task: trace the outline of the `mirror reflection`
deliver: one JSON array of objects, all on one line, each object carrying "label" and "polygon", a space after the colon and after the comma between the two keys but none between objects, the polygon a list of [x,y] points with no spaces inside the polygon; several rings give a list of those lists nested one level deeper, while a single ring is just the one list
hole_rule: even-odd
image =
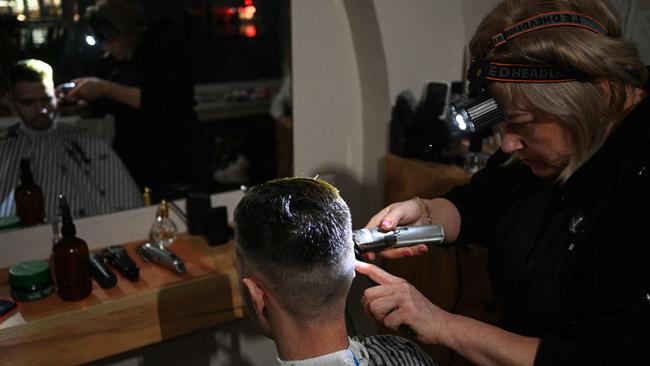
[{"label": "mirror reflection", "polygon": [[[140,207],[148,197],[153,204],[162,199],[184,198],[189,193],[226,191],[291,174],[291,119],[289,1],[251,0],[134,1],[124,0],[53,0],[29,1],[17,0],[0,3],[0,145],[0,228],[46,222],[58,215],[57,194],[66,194],[75,218]],[[44,202],[39,204],[39,188]]]}]

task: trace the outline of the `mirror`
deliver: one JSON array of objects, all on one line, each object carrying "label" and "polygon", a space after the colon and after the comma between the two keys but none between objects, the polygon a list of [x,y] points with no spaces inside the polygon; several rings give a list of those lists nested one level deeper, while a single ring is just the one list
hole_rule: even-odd
[{"label": "mirror", "polygon": [[[164,141],[155,146],[159,150],[177,151],[183,145],[195,150],[202,145],[201,153],[191,160],[200,160],[201,174],[192,178],[171,176],[170,190],[153,192],[154,200],[184,198],[191,190],[213,193],[239,189],[241,185],[253,185],[278,176],[292,174],[292,144],[291,123],[278,116],[284,113],[290,114],[290,99],[281,100],[279,93],[285,79],[290,84],[290,39],[289,0],[139,0],[145,14],[149,31],[155,25],[164,24],[161,29],[173,28],[176,35],[181,34],[178,45],[184,47],[189,65],[187,79],[192,80],[199,135],[191,141]],[[0,139],[5,128],[19,122],[19,118],[13,111],[5,89],[7,72],[16,60],[30,58],[42,59],[53,67],[55,86],[83,76],[94,76],[101,58],[107,52],[101,41],[106,35],[97,33],[97,26],[90,28],[85,9],[94,4],[95,0],[9,0],[0,2],[0,75],[2,79],[0,110]],[[115,149],[117,114],[110,112],[105,115],[58,113],[57,121],[86,129],[110,144],[125,163],[130,158],[128,150]],[[145,169],[130,170],[134,178]],[[0,204],[10,198],[1,192]],[[273,102],[277,113],[271,114]],[[137,181],[141,192],[144,185]]]}]

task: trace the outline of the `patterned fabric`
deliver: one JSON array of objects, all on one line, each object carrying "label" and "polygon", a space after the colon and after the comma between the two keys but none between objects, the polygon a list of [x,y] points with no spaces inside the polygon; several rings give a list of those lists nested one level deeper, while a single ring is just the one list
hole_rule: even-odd
[{"label": "patterned fabric", "polygon": [[19,185],[19,164],[21,158],[30,158],[35,183],[42,188],[45,201],[45,213],[50,220],[59,214],[57,196],[62,193],[66,196],[73,216],[77,217],[101,214],[142,206],[142,197],[136,185],[119,158],[106,143],[80,128],[55,123],[49,130],[43,132],[30,130],[17,123],[0,134],[0,217],[15,215],[14,189]]},{"label": "patterned fabric", "polygon": [[368,353],[370,366],[433,365],[437,365],[418,345],[411,341],[397,336],[391,335],[358,336],[351,338],[363,345]]},{"label": "patterned fabric", "polygon": [[421,366],[436,365],[427,354],[424,353],[415,343],[403,338],[391,335],[376,335],[372,336],[356,336],[349,339],[349,348],[325,355],[304,360],[294,361],[285,361],[278,359],[280,366],[403,366],[416,365]]}]

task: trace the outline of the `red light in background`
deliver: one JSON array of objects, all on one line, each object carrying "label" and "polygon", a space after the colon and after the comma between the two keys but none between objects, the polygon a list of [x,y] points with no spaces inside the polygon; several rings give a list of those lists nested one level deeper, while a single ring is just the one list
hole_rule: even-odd
[{"label": "red light in background", "polygon": [[253,19],[256,12],[256,8],[253,6],[247,6],[243,7],[240,7],[237,9],[239,14],[239,18],[242,19],[247,20],[251,20]]},{"label": "red light in background", "polygon": [[256,37],[257,33],[256,25],[252,24],[242,24],[240,27],[240,34],[244,35],[245,37],[252,38]]},{"label": "red light in background", "polygon": [[246,6],[250,6],[253,5],[253,0],[245,0],[244,3]]},{"label": "red light in background", "polygon": [[213,14],[218,17],[223,18],[229,18],[236,13],[236,8],[232,7],[222,6],[218,7],[214,7],[213,10]]}]

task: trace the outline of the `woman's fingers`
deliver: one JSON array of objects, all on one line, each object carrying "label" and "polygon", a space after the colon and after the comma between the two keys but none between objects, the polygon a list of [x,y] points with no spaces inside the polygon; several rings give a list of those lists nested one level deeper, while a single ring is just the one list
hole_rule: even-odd
[{"label": "woman's fingers", "polygon": [[416,256],[422,254],[427,253],[429,249],[426,244],[420,244],[415,246],[409,247],[405,247],[393,249],[387,249],[380,252],[377,254],[381,257],[389,259],[394,259],[398,258]]},{"label": "woman's fingers", "polygon": [[390,284],[405,283],[406,281],[398,277],[392,275],[380,268],[372,264],[366,263],[359,261],[355,261],[355,267],[356,271],[367,276],[376,283],[381,285],[386,284]]},{"label": "woman's fingers", "polygon": [[[379,228],[385,231],[394,230],[398,225],[401,226],[415,224],[422,221],[422,213],[421,207],[417,200],[414,199],[405,201],[394,203],[383,209],[371,218],[365,228]],[[425,245],[416,245],[418,246],[393,249],[385,249],[378,253],[365,253],[363,256],[367,259],[372,261],[378,256],[389,259],[393,259],[419,255],[427,252],[429,248]]]},{"label": "woman's fingers", "polygon": [[366,227],[379,227],[385,230],[393,230],[396,226],[413,224],[419,220],[421,215],[419,204],[414,199],[405,201],[394,203],[385,208],[370,219]]},{"label": "woman's fingers", "polygon": [[382,222],[391,209],[391,205],[383,209],[375,215],[370,219],[366,226],[366,228],[373,228],[380,227]]},{"label": "woman's fingers", "polygon": [[371,301],[364,303],[365,307],[366,313],[373,314],[371,315],[380,322],[385,324],[384,319],[392,312],[399,308],[399,298],[392,296],[384,296]]},{"label": "woman's fingers", "polygon": [[356,271],[367,276],[379,285],[365,289],[361,301],[365,311],[387,327],[396,330],[405,325],[414,332],[420,340],[426,343],[437,343],[441,327],[441,321],[446,313],[433,304],[414,287],[402,278],[394,276],[374,265],[358,261],[355,263]]}]

